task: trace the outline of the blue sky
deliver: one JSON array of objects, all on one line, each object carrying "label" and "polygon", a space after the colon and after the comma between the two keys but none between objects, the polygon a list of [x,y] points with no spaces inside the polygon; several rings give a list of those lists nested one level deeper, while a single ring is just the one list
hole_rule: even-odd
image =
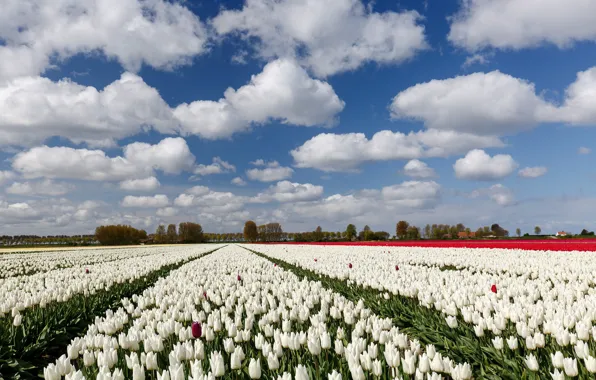
[{"label": "blue sky", "polygon": [[79,1],[74,9],[67,0],[41,1],[36,9],[11,0],[0,18],[0,221],[6,234],[68,234],[92,232],[98,224],[125,223],[153,231],[159,223],[199,221],[207,231],[240,231],[245,220],[280,222],[287,231],[308,231],[320,225],[327,230],[343,230],[348,223],[392,232],[401,218],[421,227],[428,223],[463,223],[472,228],[498,223],[513,232],[517,227],[528,233],[538,224],[546,231],[590,229],[595,209],[593,155],[596,119],[596,28],[590,16],[596,13],[596,4],[582,1],[550,1],[541,5],[541,12],[532,12],[525,0],[426,1],[294,0],[201,1],[123,0]]}]

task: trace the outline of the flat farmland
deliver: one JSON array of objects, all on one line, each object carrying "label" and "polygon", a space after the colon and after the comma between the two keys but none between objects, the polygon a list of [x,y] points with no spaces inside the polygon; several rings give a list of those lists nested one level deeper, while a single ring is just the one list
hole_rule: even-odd
[{"label": "flat farmland", "polygon": [[317,379],[593,379],[596,372],[596,277],[596,252],[456,247],[318,244],[204,244],[5,255],[0,263],[0,374],[5,377],[60,379],[236,379],[240,378],[296,380]]}]

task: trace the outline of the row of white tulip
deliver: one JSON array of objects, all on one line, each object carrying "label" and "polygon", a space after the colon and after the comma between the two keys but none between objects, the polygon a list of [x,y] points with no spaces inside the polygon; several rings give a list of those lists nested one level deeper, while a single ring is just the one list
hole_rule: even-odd
[{"label": "row of white tulip", "polygon": [[[259,245],[247,247],[290,264],[354,284],[377,289],[381,292],[415,299],[423,306],[435,309],[444,314],[448,325],[454,328],[463,321],[472,325],[477,337],[491,336],[495,348],[502,349],[504,337],[510,348],[517,348],[519,339],[523,340],[526,351],[541,350],[546,344],[546,337],[551,336],[552,342],[548,352],[555,352],[571,345],[573,354],[568,360],[582,360],[587,372],[596,372],[595,346],[596,336],[596,294],[594,272],[596,268],[596,252],[555,252],[494,249],[387,247],[288,245]],[[570,376],[577,372],[577,365],[568,364],[564,370]],[[553,358],[553,367],[563,369],[562,361],[555,363]],[[534,367],[532,358],[528,356],[529,367]]]},{"label": "row of white tulip", "polygon": [[84,337],[73,339],[64,356],[44,369],[46,380],[91,378],[104,379],[143,379],[147,377],[172,380],[250,377],[305,380],[311,378],[327,378],[335,380],[347,378],[362,380],[369,377],[384,378],[441,379],[443,374],[455,379],[469,379],[472,375],[470,366],[465,363],[458,364],[436,352],[433,346],[424,347],[417,341],[411,340],[387,319],[380,318],[364,307],[362,301],[354,303],[312,281],[303,280],[238,246],[227,246],[211,254],[184,265],[140,294],[122,301],[122,307],[96,319]]},{"label": "row of white tulip", "polygon": [[163,252],[164,247],[145,247],[141,248],[92,249],[59,251],[53,251],[9,254],[0,255],[0,278],[19,276],[78,266],[90,265],[142,256],[146,256]]},{"label": "row of white tulip", "polygon": [[[158,250],[151,249],[150,255],[138,255],[142,252],[134,252],[120,260],[105,262],[83,266],[78,265],[68,268],[53,270],[25,276],[17,276],[0,279],[0,317],[13,317],[16,325],[20,323],[22,311],[35,306],[43,308],[47,305],[54,302],[65,302],[77,295],[93,295],[99,290],[107,290],[115,284],[121,284],[141,278],[149,273],[167,265],[183,262],[201,255],[220,246],[212,245],[200,245],[198,246],[185,246],[163,247]],[[131,250],[141,250],[141,248],[131,248]]]}]

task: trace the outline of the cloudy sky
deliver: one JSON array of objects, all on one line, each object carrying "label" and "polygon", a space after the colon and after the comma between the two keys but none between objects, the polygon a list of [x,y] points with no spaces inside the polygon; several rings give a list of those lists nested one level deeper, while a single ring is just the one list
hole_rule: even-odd
[{"label": "cloudy sky", "polygon": [[240,231],[245,220],[280,222],[286,231],[308,231],[320,225],[326,230],[343,230],[348,223],[392,232],[401,218],[417,225],[461,222],[473,228],[497,222],[512,232],[518,227],[529,233],[538,224],[544,231],[593,229],[596,208],[594,156],[596,128],[596,2],[583,0],[465,0],[428,1],[302,0],[171,1],[159,0],[42,0],[36,1],[4,0],[0,17],[0,221],[2,234],[73,234],[92,232],[98,224],[125,223],[153,231],[158,223],[197,221],[211,232]]}]

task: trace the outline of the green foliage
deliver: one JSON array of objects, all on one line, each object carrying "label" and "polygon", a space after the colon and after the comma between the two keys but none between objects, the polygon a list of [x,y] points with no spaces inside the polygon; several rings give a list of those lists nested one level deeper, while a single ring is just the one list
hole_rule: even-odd
[{"label": "green foliage", "polygon": [[201,225],[196,223],[188,222],[183,222],[179,224],[178,235],[180,242],[185,243],[200,243],[204,241],[203,230]]},{"label": "green foliage", "polygon": [[[320,281],[325,288],[335,291],[353,302],[357,302],[362,299],[365,306],[378,316],[384,318],[391,318],[394,324],[410,337],[418,340],[424,345],[433,344],[438,352],[447,356],[458,362],[467,362],[471,365],[475,379],[497,380],[532,379],[524,362],[525,353],[529,351],[525,347],[525,342],[520,341],[520,348],[515,352],[509,351],[504,354],[493,347],[489,335],[478,339],[471,324],[461,323],[456,328],[452,328],[447,325],[444,315],[431,308],[424,307],[416,299],[395,295],[387,299],[383,299],[380,292],[376,289],[354,285],[349,285],[344,281],[316,273],[287,263],[287,262],[271,258],[258,252],[252,252],[273,262],[282,268],[310,281]],[[547,350],[533,351],[537,356],[540,366],[536,379],[545,379],[550,378],[550,352]],[[515,326],[511,324],[502,336],[516,335]],[[445,266],[444,270],[453,270]]]},{"label": "green foliage", "polygon": [[258,232],[257,227],[254,221],[247,221],[245,224],[243,232],[244,239],[249,242],[256,242],[258,237]]},{"label": "green foliage", "polygon": [[[136,294],[140,294],[147,288],[151,286],[161,277],[165,277],[173,270],[199,257],[195,257],[172,264],[164,266],[138,279],[114,285],[108,289],[97,290],[93,295],[78,294],[65,302],[54,302],[42,307],[38,306],[22,311],[23,323],[17,328],[13,327],[11,318],[0,318],[0,374],[9,378],[29,379],[43,377],[43,368],[66,352],[66,348],[73,338],[83,336],[89,325],[94,322],[96,316],[104,315],[106,310],[120,307],[122,298],[129,298]],[[199,256],[212,253],[212,251]]]},{"label": "green foliage", "polygon": [[140,241],[147,238],[147,233],[143,230],[139,230],[127,225],[109,225],[105,226],[96,227],[95,236],[101,245],[124,245],[139,244]]},{"label": "green foliage", "polygon": [[357,230],[355,225],[353,224],[349,224],[346,229],[345,234],[346,239],[349,241],[356,237],[357,234]]}]

